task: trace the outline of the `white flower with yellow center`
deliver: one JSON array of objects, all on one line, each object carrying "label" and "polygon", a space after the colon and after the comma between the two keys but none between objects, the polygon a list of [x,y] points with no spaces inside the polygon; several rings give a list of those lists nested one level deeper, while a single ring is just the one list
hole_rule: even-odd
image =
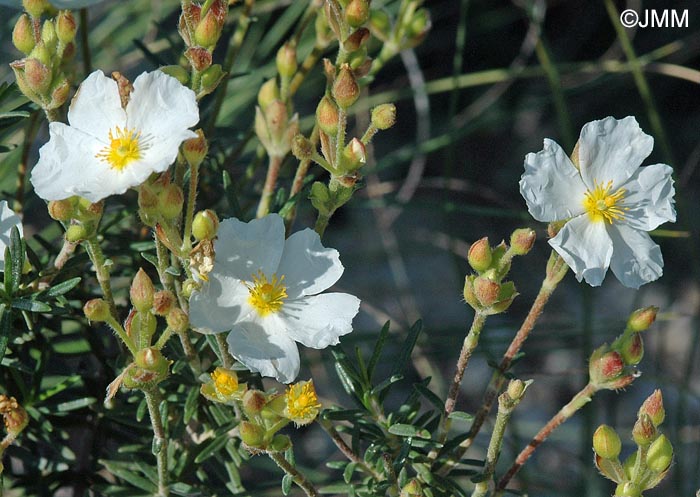
[{"label": "white flower with yellow center", "polygon": [[296,342],[312,348],[320,349],[339,343],[339,337],[352,332],[352,321],[359,309],[360,299],[346,293],[320,293],[337,282],[344,270],[336,250],[322,247],[318,233],[308,229],[293,234],[286,240],[283,220],[279,215],[274,214],[246,223],[233,218],[221,221],[214,247],[215,257],[214,266],[200,290],[195,292],[190,299],[190,322],[201,333],[229,332],[227,341],[231,355],[251,370],[285,383],[293,381],[299,372],[300,358]]},{"label": "white flower with yellow center", "polygon": [[5,249],[10,245],[11,233],[13,227],[17,227],[20,235],[24,234],[20,218],[13,210],[9,208],[8,204],[4,199],[0,203],[0,271],[5,271],[5,263],[4,259],[5,253]]},{"label": "white flower with yellow center", "polygon": [[621,120],[610,117],[585,124],[581,132],[573,162],[556,142],[545,139],[543,151],[526,155],[525,171],[520,182],[520,190],[527,203],[530,214],[540,222],[568,221],[549,243],[573,270],[578,280],[583,279],[593,287],[601,284],[609,267],[624,286],[635,288],[659,278],[663,271],[663,261],[660,249],[646,232],[652,230],[667,221],[675,222],[674,193],[671,167],[664,164],[656,164],[640,168],[641,163],[653,150],[653,138],[643,133],[634,117],[627,117]]},{"label": "white flower with yellow center", "polygon": [[96,202],[110,195],[124,193],[128,188],[140,185],[154,172],[163,172],[174,162],[182,141],[197,136],[188,129],[198,123],[199,115],[194,92],[181,84],[174,78],[159,71],[140,74],[133,83],[134,88],[126,108],[122,108],[117,82],[96,70],[82,83],[68,110],[69,125],[57,122],[50,123],[50,141],[40,149],[40,158],[32,172],[31,180],[38,195],[45,200],[59,200],[77,195]]}]

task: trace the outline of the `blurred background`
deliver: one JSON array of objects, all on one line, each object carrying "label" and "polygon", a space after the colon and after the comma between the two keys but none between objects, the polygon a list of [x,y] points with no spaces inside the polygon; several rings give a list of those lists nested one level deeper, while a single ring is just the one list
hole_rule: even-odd
[{"label": "blurred background", "polygon": [[[594,348],[620,334],[628,315],[639,306],[656,305],[661,309],[657,323],[645,333],[646,355],[640,366],[643,375],[622,393],[603,392],[549,439],[518,475],[517,486],[532,496],[603,496],[612,494],[614,485],[596,474],[590,437],[600,423],[612,424],[623,436],[623,454],[634,446],[629,437],[639,405],[655,388],[662,388],[668,417],[662,428],[674,445],[676,455],[669,478],[649,495],[694,495],[700,486],[700,119],[700,3],[692,1],[540,1],[434,0],[426,2],[433,24],[423,43],[386,63],[357,105],[355,121],[361,129],[370,106],[390,101],[398,105],[398,125],[375,138],[360,192],[332,218],[323,243],[339,249],[346,272],[337,287],[364,300],[354,333],[342,339],[342,348],[370,351],[381,325],[391,320],[391,347],[398,351],[411,324],[422,318],[424,326],[404,388],[430,375],[430,387],[443,397],[473,312],[461,299],[468,246],[486,235],[493,245],[509,237],[514,228],[528,226],[537,230],[538,242],[529,256],[516,259],[510,276],[521,294],[506,314],[489,319],[463,385],[457,409],[474,412],[492,371],[488,363],[499,360],[538,292],[549,253],[545,227],[530,218],[517,189],[526,153],[541,151],[543,138],[552,138],[570,152],[584,123],[609,116],[635,116],[644,131],[655,138],[654,152],[644,164],[667,163],[674,167],[678,221],[651,234],[664,253],[664,277],[636,291],[622,287],[611,273],[599,289],[578,283],[570,273],[561,284],[524,348],[525,355],[512,371],[521,379],[535,379],[507,432],[498,475],[544,423],[587,382],[587,359]],[[274,55],[308,2],[262,0],[255,3],[253,21],[235,65],[227,97],[212,132],[212,157],[203,177],[201,206],[213,206],[222,218],[232,216],[238,208],[222,199],[221,172],[225,169],[240,186],[240,209],[251,217],[255,199],[245,187],[262,178],[264,167],[255,168],[255,140],[249,141],[257,92],[262,81],[274,75]],[[177,62],[182,47],[175,28],[180,4],[174,1],[106,1],[87,10],[94,69],[118,70],[132,79],[142,71]],[[100,480],[98,459],[109,453],[125,429],[94,422],[107,414],[100,400],[60,412],[52,422],[65,432],[70,454],[41,453],[42,462],[28,463],[27,449],[15,448],[13,471],[27,482],[58,460],[76,484],[46,486],[59,495],[80,495]],[[93,340],[73,325],[56,323],[50,372],[54,377],[80,376],[68,389],[99,400],[110,378],[110,369],[96,365],[98,356],[114,366],[117,350],[108,337],[99,339],[101,356],[95,352]],[[303,377],[311,373],[324,403],[353,404],[339,386],[328,351],[305,350]],[[25,122],[1,130],[0,187],[5,199],[13,196]],[[311,427],[296,441],[299,460],[320,475],[333,449],[321,431]],[[24,217],[25,232],[57,245],[61,229],[47,217],[43,202],[28,191]],[[293,100],[306,134],[325,81],[317,67]],[[19,56],[9,39],[19,11],[2,6],[0,81],[13,81],[7,64]],[[627,8],[644,15],[668,12],[669,25],[622,28],[617,16]],[[149,234],[132,226],[133,238],[110,242],[109,255],[129,254]],[[117,225],[129,223],[123,208],[135,204],[135,197],[111,198],[106,207]],[[294,229],[312,226],[316,216],[308,202],[303,202]],[[483,457],[488,438],[480,439],[468,457]],[[373,0],[372,7],[395,11],[399,2]],[[282,170],[284,184],[295,174],[291,159]],[[48,139],[45,123],[38,126],[38,145]],[[75,295],[73,315],[63,321],[79,318],[80,295]],[[683,26],[670,26],[673,12],[687,20]],[[130,255],[115,257],[116,264],[129,267]],[[232,149],[245,147],[236,160],[226,160]],[[203,100],[203,123],[212,100]],[[311,41],[303,39],[299,51],[309,50]],[[85,75],[77,64],[76,82]],[[36,160],[37,150],[31,151],[29,164]]]}]

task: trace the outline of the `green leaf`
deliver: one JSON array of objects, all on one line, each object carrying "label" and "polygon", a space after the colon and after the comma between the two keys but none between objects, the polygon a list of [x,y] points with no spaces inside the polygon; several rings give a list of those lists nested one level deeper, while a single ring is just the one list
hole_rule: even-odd
[{"label": "green leaf", "polygon": [[467,423],[471,423],[474,419],[474,415],[461,411],[454,411],[447,417],[450,419],[462,421]]},{"label": "green leaf", "polygon": [[288,495],[291,490],[293,479],[290,475],[287,474],[286,473],[282,479],[281,488],[283,495]]},{"label": "green leaf", "polygon": [[442,411],[444,408],[444,402],[433,392],[427,388],[423,383],[417,383],[413,385],[416,391],[417,391],[439,410]]},{"label": "green leaf", "polygon": [[16,309],[33,312],[47,313],[52,311],[52,307],[49,305],[43,302],[35,300],[23,299],[16,299],[12,301],[12,307]]},{"label": "green leaf", "polygon": [[17,119],[17,118],[21,119],[26,118],[30,116],[30,113],[26,111],[11,111],[7,112],[1,112],[0,115],[0,120],[13,119]]},{"label": "green leaf", "polygon": [[198,406],[199,390],[198,388],[191,388],[187,396],[184,407],[184,416],[183,420],[186,425],[192,418],[196,412]]},{"label": "green leaf", "polygon": [[155,254],[147,252],[141,252],[140,254],[142,258],[151,263],[154,267],[158,268],[159,267],[157,257]]},{"label": "green leaf", "polygon": [[346,467],[343,473],[343,478],[345,482],[349,484],[352,480],[352,476],[357,466],[357,462],[350,462]]},{"label": "green leaf", "polygon": [[412,425],[408,424],[397,423],[389,427],[388,431],[392,434],[405,437],[416,437],[421,438],[428,439],[430,438],[430,434],[427,430],[416,427]]},{"label": "green leaf", "polygon": [[67,412],[84,408],[97,402],[97,399],[93,397],[87,397],[83,398],[77,399],[70,401],[64,402],[56,405],[55,408],[58,412]]},{"label": "green leaf", "polygon": [[386,379],[372,389],[371,393],[375,395],[379,396],[387,389],[392,385],[397,382],[403,379],[403,375],[399,374],[395,374],[390,377]]},{"label": "green leaf", "polygon": [[408,335],[405,340],[404,345],[396,361],[392,374],[402,373],[405,369],[409,361],[419,335],[422,329],[422,320],[418,320],[409,330]]},{"label": "green leaf", "polygon": [[157,490],[156,485],[149,480],[137,474],[130,469],[133,467],[133,462],[108,461],[100,460],[99,462],[112,474],[138,488],[152,494],[155,494]]},{"label": "green leaf", "polygon": [[71,290],[80,283],[82,277],[75,277],[55,285],[48,289],[43,291],[36,295],[37,298],[41,297],[54,298],[58,296],[63,295]]},{"label": "green leaf", "polygon": [[[14,295],[19,288],[23,266],[24,266],[25,256],[24,245],[17,226],[13,226],[10,235],[10,242],[9,246],[11,259],[10,266],[12,275],[11,284],[11,289],[8,289],[7,284],[7,280],[5,285],[6,291],[9,295]],[[6,274],[7,272],[7,262],[6,264]]]},{"label": "green leaf", "polygon": [[216,437],[206,445],[201,450],[194,460],[195,464],[198,464],[213,456],[221,450],[225,446],[229,439],[229,437],[223,434]]},{"label": "green leaf", "polygon": [[0,303],[0,361],[4,356],[8,342],[11,330],[12,317],[12,313],[11,309],[8,309],[6,303]]},{"label": "green leaf", "polygon": [[378,362],[383,348],[389,333],[390,325],[390,321],[387,321],[382,328],[376,341],[372,355],[368,363],[367,370],[367,374],[371,383],[375,368]]}]

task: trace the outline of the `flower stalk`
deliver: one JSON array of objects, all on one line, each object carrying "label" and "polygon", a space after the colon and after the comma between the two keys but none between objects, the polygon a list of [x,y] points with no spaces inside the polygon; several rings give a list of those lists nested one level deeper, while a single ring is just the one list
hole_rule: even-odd
[{"label": "flower stalk", "polygon": [[313,484],[294,466],[286,460],[282,453],[278,452],[267,452],[268,456],[288,475],[292,478],[295,483],[310,497],[320,497],[320,494]]},{"label": "flower stalk", "polygon": [[168,439],[162,421],[159,407],[161,402],[160,393],[156,387],[143,390],[146,400],[154,434],[152,450],[157,460],[158,491],[157,497],[167,497],[169,494],[168,479],[167,456],[167,449]]}]

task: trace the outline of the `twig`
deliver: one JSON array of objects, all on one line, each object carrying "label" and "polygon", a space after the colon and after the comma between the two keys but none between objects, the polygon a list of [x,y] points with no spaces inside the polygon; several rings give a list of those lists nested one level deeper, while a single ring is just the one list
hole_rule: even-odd
[{"label": "twig", "polygon": [[268,456],[287,474],[292,477],[293,481],[310,497],[320,497],[320,494],[313,484],[295,467],[288,462],[280,452],[267,452]]}]

